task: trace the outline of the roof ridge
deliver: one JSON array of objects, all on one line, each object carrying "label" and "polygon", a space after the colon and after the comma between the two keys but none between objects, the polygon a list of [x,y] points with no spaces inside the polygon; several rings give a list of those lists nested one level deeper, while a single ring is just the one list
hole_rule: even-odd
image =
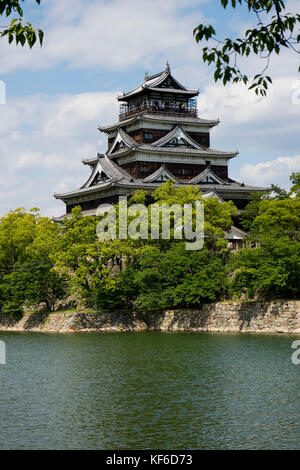
[{"label": "roof ridge", "polygon": [[164,70],[157,78],[157,80],[152,83],[151,83],[150,87],[153,88],[153,87],[155,88],[157,84],[159,84],[165,80],[165,78],[167,78],[169,74],[170,73],[168,73]]},{"label": "roof ridge", "polygon": [[149,76],[144,79],[145,82],[148,81],[152,80],[160,76],[165,73],[165,69],[164,71],[160,72],[157,73]]},{"label": "roof ridge", "polygon": [[[108,151],[107,150],[107,154],[112,155],[116,153],[131,150],[132,148],[137,146],[137,142],[132,139],[120,126],[118,129],[117,127],[117,132],[113,141]],[[123,148],[119,149],[114,152],[114,148],[115,148],[119,138],[122,140],[125,145],[125,149]]]},{"label": "roof ridge", "polygon": [[136,147],[137,146],[137,142],[125,131],[120,127],[118,130],[118,131],[120,135],[125,141],[127,140],[128,145]]},{"label": "roof ridge", "polygon": [[124,178],[129,179],[127,180],[132,181],[133,179],[132,175],[131,175],[123,168],[117,165],[113,160],[109,159],[107,155],[105,153],[102,158],[104,158],[107,164],[109,165],[115,170]]}]

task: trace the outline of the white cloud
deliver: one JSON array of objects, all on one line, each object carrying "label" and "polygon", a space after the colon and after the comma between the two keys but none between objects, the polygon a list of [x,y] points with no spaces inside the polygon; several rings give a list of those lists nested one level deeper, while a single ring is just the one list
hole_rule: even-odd
[{"label": "white cloud", "polygon": [[224,86],[220,84],[212,84],[205,87],[204,94],[200,95],[198,103],[199,114],[205,117],[220,118],[221,124],[213,131],[212,146],[229,150],[237,148],[241,155],[232,163],[233,167],[246,163],[245,158],[253,163],[263,160],[273,160],[281,154],[292,156],[299,151],[299,132],[300,104],[292,104],[294,77],[288,76],[279,79],[275,79],[267,98],[258,97],[241,84]]},{"label": "white cloud", "polygon": [[266,185],[277,184],[282,187],[286,188],[290,187],[289,175],[293,172],[300,172],[300,154],[290,157],[279,157],[274,160],[261,163],[254,165],[249,163],[242,166],[240,170],[240,175],[241,179],[246,181],[251,184]]},{"label": "white cloud", "polygon": [[[274,183],[287,187],[289,174],[299,166],[299,127],[300,105],[293,104],[294,83],[298,78],[293,57],[285,53],[273,61],[270,72],[276,78],[267,99],[258,98],[242,85],[224,87],[213,82],[208,68],[201,60],[201,46],[196,44],[192,36],[192,29],[204,19],[200,9],[204,0],[150,0],[89,0],[50,0],[41,4],[44,19],[39,26],[45,30],[45,42],[43,48],[35,47],[30,51],[26,48],[8,46],[5,41],[0,41],[0,73],[24,69],[32,70],[53,69],[57,66],[63,66],[70,69],[111,70],[113,76],[120,70],[134,71],[136,67],[143,67],[151,73],[161,70],[163,63],[168,59],[177,78],[183,83],[194,88],[205,87],[199,99],[199,116],[221,119],[221,124],[213,133],[211,146],[226,150],[239,148],[240,156],[231,163],[230,175],[249,183],[260,184]],[[106,136],[97,132],[97,125],[115,122],[118,114],[118,105],[115,99],[117,91],[93,93],[67,94],[57,96],[35,95],[8,100],[6,106],[0,105],[0,147],[1,169],[0,179],[1,189],[0,214],[19,206],[40,206],[44,214],[57,215],[65,210],[61,202],[55,202],[52,196],[53,192],[63,192],[81,186],[88,177],[88,169],[79,164],[82,158],[94,156],[97,151],[104,151],[106,147]],[[257,70],[257,61],[250,56],[246,68],[250,73]],[[298,1],[290,0],[290,5],[296,8]],[[189,5],[194,8],[189,12]]]},{"label": "white cloud", "polygon": [[[20,47],[14,49],[2,41],[0,47],[0,73],[26,67],[32,69],[46,69],[63,63],[72,68],[82,69],[93,67],[97,68],[101,67],[118,70],[125,67],[129,68],[137,65],[147,67],[157,65],[157,58],[161,66],[162,59],[177,60],[179,56],[186,63],[192,60],[196,63],[199,59],[199,49],[192,37],[193,28],[204,18],[199,9],[204,0],[166,0],[162,2],[158,0],[131,0],[99,0],[86,2],[86,0],[51,0],[42,7],[46,15],[40,25],[45,33],[43,48],[36,47],[29,51],[28,46],[24,49]],[[186,11],[189,6],[194,7],[193,13]]]},{"label": "white cloud", "polygon": [[[95,156],[97,152],[106,150],[107,137],[97,131],[97,125],[112,122],[117,119],[118,107],[115,97],[117,92],[105,93],[84,93],[76,95],[64,95],[53,98],[43,95],[8,100],[7,104],[0,107],[0,121],[4,123],[0,128],[0,148],[1,170],[0,180],[1,188],[0,213],[5,213],[11,209],[22,206],[30,207],[37,206],[41,208],[44,214],[48,214],[56,204],[53,198],[53,192],[62,192],[79,187],[85,182],[89,173],[88,169],[81,164],[81,159]],[[64,212],[64,207],[61,203],[56,202],[60,212]],[[56,211],[52,215],[58,215]]]}]

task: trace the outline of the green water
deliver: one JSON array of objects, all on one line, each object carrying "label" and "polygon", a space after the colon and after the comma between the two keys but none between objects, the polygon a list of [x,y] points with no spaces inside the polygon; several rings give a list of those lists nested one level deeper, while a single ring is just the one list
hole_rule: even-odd
[{"label": "green water", "polygon": [[7,365],[0,365],[0,449],[242,449],[300,449],[300,367],[291,363],[291,344],[295,336],[248,335],[146,332],[142,333],[88,333],[64,335],[54,335],[27,333],[0,333],[0,339],[6,342]]}]

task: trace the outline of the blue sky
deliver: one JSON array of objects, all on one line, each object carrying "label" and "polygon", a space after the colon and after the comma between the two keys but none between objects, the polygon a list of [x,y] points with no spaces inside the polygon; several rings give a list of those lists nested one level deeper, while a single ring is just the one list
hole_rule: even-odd
[{"label": "blue sky", "polygon": [[[167,59],[176,78],[188,87],[200,89],[198,107],[200,117],[220,118],[221,124],[212,133],[212,147],[226,150],[238,149],[241,155],[230,163],[230,173],[235,178],[250,183],[267,185],[271,183],[288,186],[288,175],[300,167],[299,132],[300,105],[299,100],[300,78],[297,72],[297,58],[288,52],[271,62],[270,72],[274,78],[274,85],[267,99],[258,98],[241,85],[225,87],[214,83],[211,70],[201,61],[201,46],[196,44],[192,35],[193,28],[201,22],[213,23],[220,37],[240,34],[243,29],[255,22],[243,6],[234,11],[221,9],[217,0],[118,0],[43,0],[40,7],[32,0],[25,0],[25,16],[37,27],[41,27],[45,33],[44,46],[31,49],[7,45],[4,39],[0,40],[0,80],[5,81],[7,93],[6,105],[0,105],[0,128],[1,188],[0,215],[19,206],[32,207],[37,205],[46,216],[61,215],[64,206],[53,198],[53,193],[73,189],[83,184],[88,175],[87,170],[81,163],[81,159],[94,156],[97,151],[105,151],[106,138],[97,131],[97,125],[117,121],[118,107],[115,97],[120,91],[128,91],[142,81],[146,70],[152,74],[164,69]],[[251,76],[263,66],[251,57],[244,67]],[[290,0],[288,6],[289,11],[296,11],[298,1]]]}]

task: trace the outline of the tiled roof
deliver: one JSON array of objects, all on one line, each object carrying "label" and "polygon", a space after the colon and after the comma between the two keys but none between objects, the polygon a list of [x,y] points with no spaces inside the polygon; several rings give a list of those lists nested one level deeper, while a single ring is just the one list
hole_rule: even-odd
[{"label": "tiled roof", "polygon": [[[118,96],[117,99],[120,101],[127,99],[129,97],[139,93],[144,90],[147,89],[155,91],[164,92],[178,93],[192,95],[194,96],[199,94],[199,90],[188,90],[175,79],[171,74],[169,66],[162,72],[151,76],[146,76],[143,82],[131,91]],[[178,88],[158,88],[170,76],[171,80],[177,84]]]},{"label": "tiled roof", "polygon": [[125,178],[126,179],[131,180],[133,179],[131,175],[123,168],[117,165],[112,161],[105,155],[99,159],[99,165],[102,169],[105,174],[110,178],[119,181]]},{"label": "tiled roof", "polygon": [[223,198],[216,192],[218,191],[210,191],[205,193],[201,196],[204,198],[217,198],[220,202],[224,202]]},{"label": "tiled roof", "polygon": [[82,162],[84,165],[93,165],[97,163],[98,159],[99,158],[95,157],[93,158],[87,159],[83,159]]},{"label": "tiled roof", "polygon": [[119,129],[119,133],[121,137],[124,141],[129,147],[135,147],[137,144],[137,142],[128,134],[121,128]]},{"label": "tiled roof", "polygon": [[[237,156],[238,152],[236,151],[223,151],[210,148],[202,147],[191,139],[188,135],[186,139],[194,143],[196,148],[185,147],[183,146],[165,147],[159,146],[160,144],[169,141],[179,128],[177,125],[177,128],[169,132],[168,134],[152,144],[138,143],[127,134],[123,129],[119,129],[118,133],[108,153],[108,155],[112,158],[118,157],[133,150],[143,151],[149,153],[159,154],[163,153],[170,154],[187,154],[207,158],[215,156],[230,158]],[[127,147],[116,151],[113,151],[115,143],[120,136]]]},{"label": "tiled roof", "polygon": [[[139,144],[141,145],[136,145],[135,150],[138,150],[142,152],[157,154],[168,154],[172,153],[172,155],[178,154],[189,154],[195,156],[204,157],[211,157],[216,156],[230,158],[237,156],[238,152],[234,151],[229,152],[227,151],[222,151],[210,148],[204,149],[196,149],[185,147],[171,147],[173,148],[165,147],[156,147],[149,144]],[[115,152],[110,157],[120,156],[121,152],[124,152],[124,150]]]},{"label": "tiled roof", "polygon": [[220,121],[218,120],[210,120],[196,117],[188,116],[184,117],[183,115],[179,117],[175,115],[174,116],[161,114],[152,114],[145,112],[143,112],[130,118],[116,123],[111,125],[103,126],[99,126],[98,129],[103,132],[108,132],[112,130],[116,129],[120,127],[125,127],[130,124],[135,122],[137,120],[144,121],[161,122],[165,122],[173,124],[184,124],[199,125],[203,126],[212,127],[218,125]]},{"label": "tiled roof", "polygon": [[[53,195],[57,199],[68,199],[77,195],[93,193],[108,189],[112,185],[119,187],[124,187],[134,189],[139,189],[152,190],[158,187],[162,182],[154,182],[153,178],[163,171],[168,171],[171,179],[175,181],[175,187],[193,184],[193,182],[185,180],[179,180],[172,175],[169,171],[161,167],[145,179],[135,179],[124,170],[116,165],[105,156],[103,160],[102,157],[99,162],[105,173],[110,175],[110,179],[108,180],[92,186],[85,186],[79,189],[64,193]],[[248,185],[231,180],[226,184],[211,184],[206,183],[202,184],[194,184],[196,186],[203,192],[215,192],[224,194],[233,192],[240,195],[244,193],[248,193],[252,191],[267,191],[271,188]]]},{"label": "tiled roof", "polygon": [[225,181],[215,174],[210,167],[207,167],[206,169],[194,177],[189,181],[189,184],[194,184],[201,183],[201,180],[210,175],[217,183],[226,185],[229,184],[229,183]]}]

